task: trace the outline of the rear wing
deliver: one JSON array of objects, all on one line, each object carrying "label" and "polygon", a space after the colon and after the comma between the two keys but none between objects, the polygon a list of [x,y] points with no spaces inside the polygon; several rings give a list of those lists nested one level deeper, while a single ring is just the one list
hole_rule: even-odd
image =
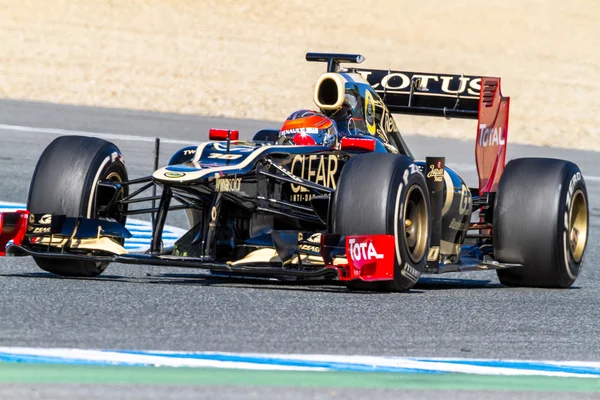
[{"label": "rear wing", "polygon": [[478,119],[475,154],[479,178],[479,193],[495,192],[505,164],[509,108],[510,99],[501,95],[501,79],[497,77],[480,77],[461,75],[437,74],[384,70],[356,69],[369,83],[379,95],[391,113],[454,118]]},{"label": "rear wing", "polygon": [[[430,116],[440,116],[448,118],[478,119],[475,156],[479,178],[479,195],[496,191],[499,180],[505,165],[509,108],[510,98],[502,96],[500,88],[501,78],[493,77],[482,77],[446,74],[438,74],[385,70],[377,70],[352,68],[343,71],[357,72],[362,75],[379,95],[390,112],[394,113]],[[358,54],[318,53],[306,53],[306,60],[314,62],[327,62],[327,72],[334,73],[340,72],[340,63],[349,63],[358,64],[363,62],[365,58]]]}]

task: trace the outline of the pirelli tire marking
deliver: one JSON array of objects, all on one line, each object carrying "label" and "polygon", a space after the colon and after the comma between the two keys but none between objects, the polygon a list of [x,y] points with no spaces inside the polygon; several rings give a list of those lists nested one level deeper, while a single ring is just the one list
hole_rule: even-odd
[{"label": "pirelli tire marking", "polygon": [[[394,231],[395,245],[396,261],[398,265],[402,265],[403,261],[400,250],[400,241],[401,239],[399,227],[400,215],[401,208],[403,208],[403,204],[401,204],[401,197],[404,186],[408,184],[408,180],[409,176],[415,173],[420,173],[418,166],[414,164],[410,164],[408,168],[404,170],[402,181],[399,186],[397,192],[395,204],[394,221]],[[414,282],[418,280],[421,274],[421,273],[405,262],[401,270],[401,275]]]},{"label": "pirelli tire marking", "polygon": [[401,271],[401,275],[413,282],[417,282],[421,275],[421,273],[407,263],[405,263]]}]

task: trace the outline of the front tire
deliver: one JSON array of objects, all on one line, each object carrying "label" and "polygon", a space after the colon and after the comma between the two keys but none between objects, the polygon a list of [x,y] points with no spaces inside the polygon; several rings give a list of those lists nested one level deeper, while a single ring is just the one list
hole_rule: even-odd
[{"label": "front tire", "polygon": [[500,262],[524,264],[520,267],[497,271],[500,282],[508,286],[563,288],[570,287],[575,281],[581,270],[588,234],[589,219],[587,189],[580,170],[574,163],[562,160],[541,158],[524,158],[512,160],[507,164],[499,183],[495,202],[493,220],[493,238],[495,259]]},{"label": "front tire", "polygon": [[340,235],[383,234],[394,235],[396,243],[394,279],[390,281],[376,282],[350,281],[347,286],[351,289],[389,291],[408,291],[414,286],[426,265],[429,246],[430,218],[429,196],[425,179],[411,158],[403,155],[380,153],[371,153],[352,157],[344,166],[339,179],[333,200],[332,215],[332,232]]},{"label": "front tire", "polygon": [[[73,217],[95,218],[99,217],[97,210],[101,204],[97,204],[97,183],[101,180],[128,181],[128,176],[120,150],[113,144],[104,140],[91,137],[71,136],[61,136],[54,140],[42,153],[32,177],[28,198],[27,209],[34,214],[40,213],[62,215]],[[108,266],[107,262],[60,260],[34,257],[35,262],[43,270],[59,275],[77,277],[95,277],[102,273]],[[112,208],[108,214],[100,217],[116,219],[121,224],[125,225],[124,206]]]}]

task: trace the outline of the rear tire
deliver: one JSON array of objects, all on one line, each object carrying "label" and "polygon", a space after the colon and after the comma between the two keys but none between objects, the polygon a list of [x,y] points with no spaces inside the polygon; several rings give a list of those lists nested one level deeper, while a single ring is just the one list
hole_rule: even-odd
[{"label": "rear tire", "polygon": [[524,158],[512,160],[507,164],[499,183],[495,202],[493,220],[493,238],[495,259],[500,262],[524,264],[520,267],[497,271],[498,277],[501,283],[508,286],[567,288],[573,284],[580,272],[587,242],[589,222],[588,201],[586,186],[579,168],[573,163],[563,160],[540,158]]},{"label": "rear tire", "polygon": [[[112,143],[92,137],[62,136],[54,140],[42,153],[32,177],[28,198],[27,209],[32,213],[46,213],[74,217],[95,218],[99,216],[96,210],[100,204],[95,204],[97,181],[105,180],[128,181],[128,176],[120,150]],[[34,257],[35,262],[43,270],[62,276],[92,277],[97,276],[105,270],[109,263],[101,262],[61,260]],[[124,225],[126,217],[121,214],[124,210],[123,206],[112,209],[110,213],[101,217],[112,218]]]},{"label": "rear tire", "polygon": [[[413,287],[426,266],[429,246],[430,218],[429,197],[425,179],[411,158],[403,155],[380,153],[370,153],[351,157],[346,163],[341,173],[333,200],[332,215],[332,232],[340,235],[383,234],[395,235],[396,249],[394,276],[392,281],[375,282],[351,281],[346,285],[351,289],[387,291],[407,291]],[[411,219],[410,226],[405,222]]]}]

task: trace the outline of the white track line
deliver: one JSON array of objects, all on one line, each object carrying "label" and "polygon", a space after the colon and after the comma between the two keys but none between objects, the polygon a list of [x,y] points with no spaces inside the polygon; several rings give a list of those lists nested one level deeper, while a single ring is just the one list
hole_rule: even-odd
[{"label": "white track line", "polygon": [[240,362],[223,361],[216,359],[202,359],[167,357],[159,355],[131,354],[107,351],[72,349],[17,348],[0,348],[0,363],[5,355],[41,357],[43,362],[48,361],[63,364],[78,364],[85,363],[105,365],[114,365],[180,367],[199,367],[262,370],[301,370],[326,371],[326,368],[304,367],[300,366],[268,365],[251,362],[239,361]]},{"label": "white track line", "polygon": [[[32,127],[0,124],[0,130],[18,132],[43,133],[57,135],[74,135],[95,137],[110,140],[117,140],[136,141],[153,143],[156,138],[150,137],[111,133],[81,131],[75,130],[70,130],[51,128]],[[173,139],[165,139],[161,138],[161,143],[188,145],[198,145],[199,143],[194,141],[190,141]]]},{"label": "white track line", "polygon": [[600,377],[600,363],[540,361],[450,359],[329,355],[269,354],[235,353],[148,351],[108,351],[81,349],[50,348],[0,347],[0,362],[50,363],[65,364],[125,365],[152,366],[229,368],[264,370],[358,371],[369,372],[390,372],[459,373],[485,375],[524,376],[541,376],[595,378]]}]

